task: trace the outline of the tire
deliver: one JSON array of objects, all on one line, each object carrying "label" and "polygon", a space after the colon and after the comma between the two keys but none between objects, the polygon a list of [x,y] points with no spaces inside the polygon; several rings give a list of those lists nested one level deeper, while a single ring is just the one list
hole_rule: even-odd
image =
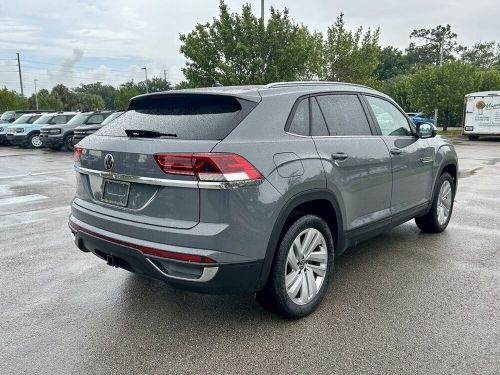
[{"label": "tire", "polygon": [[[334,245],[332,236],[329,228],[325,221],[316,215],[306,215],[298,218],[290,225],[278,246],[273,266],[266,285],[263,290],[257,293],[257,301],[264,307],[285,317],[295,319],[305,317],[314,311],[321,302],[327,290],[334,266]],[[318,244],[306,248],[306,257],[294,243],[304,245],[308,239],[310,244]],[[286,283],[287,278],[289,282],[288,289]]]},{"label": "tire", "polygon": [[469,135],[468,138],[470,140],[478,140],[479,138],[479,136],[475,135]]},{"label": "tire", "polygon": [[33,134],[28,138],[27,147],[30,148],[41,148],[43,145],[39,137],[39,134]]},{"label": "tire", "polygon": [[421,231],[431,233],[439,233],[445,230],[448,225],[452,215],[455,195],[453,179],[449,173],[445,172],[439,178],[437,182],[431,208],[429,212],[424,216],[415,218],[416,225]]},{"label": "tire", "polygon": [[72,134],[65,136],[65,137],[63,141],[63,149],[66,151],[71,151],[71,153],[74,149],[73,141],[73,134]]}]

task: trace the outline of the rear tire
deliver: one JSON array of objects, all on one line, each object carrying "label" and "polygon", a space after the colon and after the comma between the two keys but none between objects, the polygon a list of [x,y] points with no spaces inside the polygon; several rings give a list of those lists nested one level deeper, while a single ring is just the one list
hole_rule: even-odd
[{"label": "rear tire", "polygon": [[33,148],[38,149],[36,148],[41,148],[43,145],[39,137],[39,134],[33,134],[28,138],[27,147],[29,148]]},{"label": "rear tire", "polygon": [[445,230],[448,225],[452,215],[454,199],[455,195],[453,179],[449,173],[445,172],[439,178],[436,184],[436,187],[430,211],[424,216],[415,218],[416,225],[421,231],[431,233],[439,233]]},{"label": "rear tire", "polygon": [[63,141],[63,149],[67,151],[71,151],[71,153],[74,149],[73,142],[73,135],[71,134],[65,137]]},{"label": "rear tire", "polygon": [[307,316],[315,310],[321,302],[327,290],[334,266],[334,245],[332,236],[329,228],[325,221],[316,215],[306,215],[300,217],[290,225],[278,246],[276,256],[266,285],[263,291],[257,293],[257,301],[266,308],[288,318],[299,318]]}]

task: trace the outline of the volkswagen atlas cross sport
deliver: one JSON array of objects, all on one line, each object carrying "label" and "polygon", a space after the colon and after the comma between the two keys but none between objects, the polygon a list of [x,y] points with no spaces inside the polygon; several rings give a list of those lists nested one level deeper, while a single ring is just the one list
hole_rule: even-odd
[{"label": "volkswagen atlas cross sport", "polygon": [[418,227],[424,232],[442,232],[450,221],[457,184],[457,156],[451,142],[438,136],[430,123],[416,127],[397,104],[386,95],[366,87],[340,83],[299,82],[269,84],[265,86],[225,87],[174,91],[142,95],[132,99],[127,111],[108,125],[79,143],[74,151],[77,182],[76,196],[72,202],[69,223],[76,244],[82,251],[93,253],[111,265],[157,279],[186,290],[214,293],[254,292],[262,305],[289,317],[301,317],[313,312],[324,296],[333,273],[334,257],[361,241],[414,218]]}]

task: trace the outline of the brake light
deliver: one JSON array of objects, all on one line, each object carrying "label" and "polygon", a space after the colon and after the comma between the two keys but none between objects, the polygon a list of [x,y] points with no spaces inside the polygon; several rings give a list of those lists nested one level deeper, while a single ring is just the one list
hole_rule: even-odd
[{"label": "brake light", "polygon": [[83,147],[77,144],[77,145],[74,146],[74,160],[79,162],[84,149],[83,148]]},{"label": "brake light", "polygon": [[171,174],[196,176],[199,181],[229,182],[234,181],[255,181],[263,179],[262,175],[253,165],[240,155],[229,153],[158,153],[153,156],[164,173]]}]

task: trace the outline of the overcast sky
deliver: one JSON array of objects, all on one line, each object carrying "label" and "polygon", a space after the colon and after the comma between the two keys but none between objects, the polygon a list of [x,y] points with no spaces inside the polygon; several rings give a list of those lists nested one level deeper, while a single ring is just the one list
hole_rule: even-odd
[{"label": "overcast sky", "polygon": [[[131,79],[144,80],[144,73],[139,67],[147,66],[149,76],[163,76],[166,69],[168,79],[174,83],[183,79],[181,70],[186,59],[179,53],[179,34],[191,31],[196,23],[210,22],[218,12],[218,0],[150,0],[146,1],[118,0],[1,0],[0,5],[0,86],[19,90],[15,52],[21,55],[25,92],[33,93],[34,79],[38,79],[38,87],[51,87],[60,81],[72,88],[82,82],[101,81],[117,85]],[[266,0],[267,13],[270,5],[280,9],[288,6],[292,18],[303,23],[312,30],[325,31],[340,13],[344,13],[348,27],[381,28],[381,45],[393,45],[403,49],[408,45],[410,31],[415,28],[429,28],[441,24],[450,23],[457,34],[461,44],[471,45],[478,41],[500,40],[500,0],[469,1],[459,0]],[[242,3],[250,3],[255,14],[260,14],[260,0],[225,0],[232,11],[240,11]]]}]

